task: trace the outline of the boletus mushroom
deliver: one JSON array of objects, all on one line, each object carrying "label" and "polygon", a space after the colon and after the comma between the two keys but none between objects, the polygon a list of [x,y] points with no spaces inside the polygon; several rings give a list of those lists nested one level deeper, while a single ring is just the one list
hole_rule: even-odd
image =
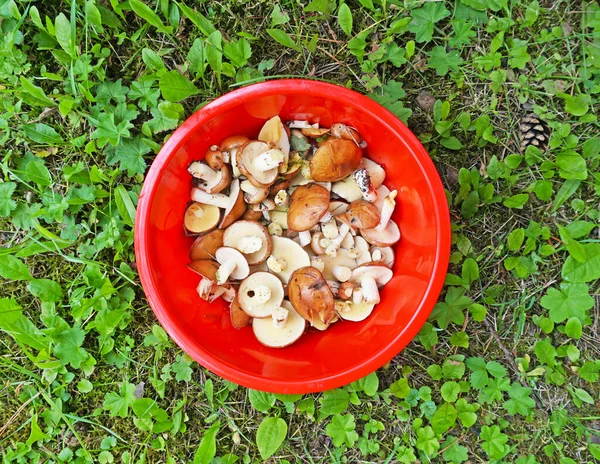
[{"label": "boletus mushroom", "polygon": [[208,233],[200,236],[193,242],[190,252],[190,260],[193,261],[209,259],[215,259],[215,254],[217,249],[223,246],[224,229],[216,229]]},{"label": "boletus mushroom", "polygon": [[363,302],[376,304],[380,302],[380,297],[378,288],[382,287],[388,283],[392,278],[393,274],[392,270],[380,262],[368,262],[356,268],[352,271],[351,281],[356,287],[360,287],[362,291]]},{"label": "boletus mushroom", "polygon": [[328,211],[330,194],[327,189],[319,185],[312,183],[313,184],[301,185],[291,194],[290,203],[287,215],[287,222],[288,228],[299,232],[308,230],[315,226]]},{"label": "boletus mushroom", "polygon": [[330,128],[329,133],[334,137],[343,139],[350,140],[359,145],[362,143],[363,139],[359,132],[354,128],[345,124],[341,123],[334,123]]},{"label": "boletus mushroom", "polygon": [[207,259],[192,261],[186,265],[187,267],[203,277],[206,280],[213,281],[213,282],[217,280],[216,274],[219,268],[219,264],[215,261]]},{"label": "boletus mushroom", "polygon": [[351,301],[347,301],[342,305],[336,305],[337,312],[342,319],[349,321],[358,322],[363,320],[367,318],[372,312],[376,304],[368,302],[354,303]]},{"label": "boletus mushroom", "polygon": [[274,116],[264,124],[258,136],[258,140],[270,143],[275,147],[279,149],[283,155],[283,160],[279,168],[279,172],[286,172],[288,169],[288,163],[290,151],[290,142],[286,129],[279,116]]},{"label": "boletus mushroom", "polygon": [[284,290],[281,281],[275,276],[267,272],[259,271],[252,274],[242,281],[237,296],[240,307],[250,316],[257,319],[270,317],[277,308],[280,307],[284,297]]},{"label": "boletus mushroom", "polygon": [[208,193],[218,193],[225,189],[230,184],[231,176],[229,168],[227,164],[221,164],[220,170],[214,170],[208,165],[200,161],[193,161],[188,167],[188,171],[194,178],[198,180],[198,185],[200,188]]},{"label": "boletus mushroom", "polygon": [[193,202],[188,206],[184,215],[184,226],[189,235],[202,234],[215,228],[220,220],[220,212],[218,206],[204,204],[197,202]]},{"label": "boletus mushroom", "polygon": [[276,348],[282,348],[290,345],[299,339],[305,331],[306,321],[297,312],[289,301],[283,301],[280,307],[276,309],[275,313],[277,313],[281,319],[277,319],[274,314],[272,318],[254,319],[252,326],[253,332],[259,342],[266,346]]},{"label": "boletus mushroom", "polygon": [[329,324],[335,316],[335,307],[333,294],[321,272],[312,266],[307,266],[297,270],[291,275],[288,287],[288,293],[290,301],[298,313],[312,325],[314,325],[314,321],[318,320],[324,324]]},{"label": "boletus mushroom", "polygon": [[363,156],[362,149],[351,140],[333,138],[323,143],[315,153],[310,163],[310,173],[312,178],[318,182],[335,182],[344,178],[353,172],[358,167]]},{"label": "boletus mushroom", "polygon": [[249,265],[259,264],[266,260],[271,253],[272,247],[272,240],[265,226],[255,221],[238,220],[227,228],[224,234],[223,241],[223,246],[234,248],[242,253],[245,257]]},{"label": "boletus mushroom", "polygon": [[378,209],[374,204],[364,200],[357,200],[350,204],[346,212],[346,216],[353,227],[361,229],[367,229],[376,227],[380,221],[381,215]]},{"label": "boletus mushroom", "polygon": [[249,141],[248,137],[241,135],[236,135],[225,138],[220,144],[219,149],[222,152],[228,153],[232,168],[233,176],[238,178],[241,174],[237,166],[237,162],[236,153],[238,148],[245,144]]},{"label": "boletus mushroom", "polygon": [[398,242],[401,238],[400,231],[397,225],[391,218],[395,205],[395,198],[397,194],[397,190],[393,190],[384,200],[381,210],[381,215],[379,223],[376,227],[372,228],[362,229],[360,231],[362,236],[371,244],[377,246],[391,246]]}]

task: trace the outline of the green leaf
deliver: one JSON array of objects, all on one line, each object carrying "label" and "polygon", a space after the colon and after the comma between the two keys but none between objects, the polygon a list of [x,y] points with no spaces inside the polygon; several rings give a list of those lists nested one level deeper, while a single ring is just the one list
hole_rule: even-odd
[{"label": "green leaf", "polygon": [[555,196],[553,211],[557,211],[578,189],[582,181],[576,180],[567,180],[561,187],[557,193],[556,198]]},{"label": "green leaf", "polygon": [[586,391],[577,387],[570,391],[573,397],[578,399],[585,403],[594,405],[596,403],[595,402],[592,396]]},{"label": "green leaf", "polygon": [[205,50],[207,62],[213,71],[217,78],[217,82],[218,82],[220,86],[222,70],[222,35],[220,31],[216,30],[207,37]]},{"label": "green leaf", "polygon": [[446,294],[445,301],[437,304],[436,305],[430,316],[430,320],[437,322],[439,328],[446,329],[451,321],[456,324],[463,324],[464,320],[463,310],[472,304],[472,300],[465,296],[465,288],[451,287]]},{"label": "green leaf", "polygon": [[199,39],[195,39],[189,52],[187,56],[190,63],[190,71],[194,72],[198,76],[203,76],[205,70],[206,64],[206,57],[204,45],[203,41]]},{"label": "green leaf", "polygon": [[23,76],[20,76],[20,82],[23,89],[22,96],[25,101],[30,105],[51,107],[57,105],[52,99],[48,98],[46,94],[42,88],[35,85],[29,80]]},{"label": "green leaf", "polygon": [[479,205],[480,199],[479,195],[477,191],[471,191],[466,197],[463,202],[461,206],[461,214],[467,219],[473,217],[477,213]]},{"label": "green leaf", "polygon": [[476,411],[478,410],[479,406],[478,404],[469,404],[465,399],[461,398],[456,403],[456,407],[458,418],[462,425],[466,428],[470,427],[476,423],[477,417]]},{"label": "green leaf", "polygon": [[549,366],[552,367],[556,365],[556,361],[557,353],[549,338],[546,338],[535,343],[534,350],[537,357],[540,362]]},{"label": "green leaf", "polygon": [[72,40],[71,29],[71,25],[69,21],[66,16],[61,12],[56,18],[55,23],[55,33],[57,41],[61,47],[71,58],[75,58],[74,45]]},{"label": "green leaf", "polygon": [[583,333],[582,326],[580,319],[576,317],[571,317],[573,318],[569,318],[565,326],[565,334],[570,337],[576,339],[580,339]]},{"label": "green leaf", "polygon": [[59,302],[63,298],[63,294],[61,286],[53,280],[45,279],[32,279],[28,285],[28,290],[35,296],[44,302],[53,303]]},{"label": "green leaf", "polygon": [[0,261],[0,276],[5,279],[12,280],[32,280],[33,278],[29,270],[25,264],[18,258],[12,255],[4,255]]},{"label": "green leaf", "polygon": [[457,400],[461,390],[460,386],[457,382],[451,381],[443,384],[440,390],[443,399],[447,402],[454,402]]},{"label": "green leaf", "polygon": [[395,396],[399,398],[403,399],[408,397],[410,393],[410,387],[407,378],[403,377],[390,385],[390,393]]},{"label": "green leaf", "polygon": [[575,116],[583,116],[588,112],[591,101],[591,96],[586,94],[581,94],[573,96],[566,94],[559,94],[565,101],[565,110],[569,113]]},{"label": "green leaf", "polygon": [[182,101],[190,96],[198,94],[199,90],[194,85],[191,81],[177,71],[173,70],[162,75],[159,82],[159,87],[163,97],[166,101],[177,102]]},{"label": "green leaf", "polygon": [[60,359],[62,365],[70,364],[73,368],[78,369],[81,365],[89,356],[86,350],[81,347],[85,338],[85,331],[76,327],[74,327],[63,331],[54,337],[57,342],[54,348],[54,355]]},{"label": "green leaf", "polygon": [[356,381],[351,384],[355,392],[363,391],[367,396],[374,396],[377,392],[379,385],[379,380],[376,372],[372,372],[372,373]]},{"label": "green leaf", "polygon": [[17,184],[13,182],[0,182],[0,217],[6,217],[10,215],[12,211],[17,208],[17,203],[11,198],[16,188]]},{"label": "green leaf", "polygon": [[258,428],[256,436],[256,441],[261,457],[266,460],[274,454],[279,448],[285,439],[288,428],[286,423],[282,418],[269,417],[265,417]]},{"label": "green leaf", "polygon": [[136,213],[135,207],[131,198],[123,185],[119,185],[114,189],[115,201],[119,213],[126,225],[133,227]]},{"label": "green leaf", "polygon": [[20,307],[14,299],[2,298],[0,301],[0,329],[4,331],[10,335],[20,344],[28,346],[40,351],[44,350],[48,351],[50,342],[48,337],[42,332],[34,326],[32,322],[27,317],[22,314]]},{"label": "green leaf", "polygon": [[459,440],[454,437],[449,435],[444,443],[442,443],[442,449],[446,450],[442,454],[444,460],[447,462],[451,462],[456,464],[460,464],[463,462],[468,460],[468,448],[459,444]]},{"label": "green leaf", "polygon": [[57,145],[63,142],[61,136],[57,133],[55,129],[45,124],[41,123],[34,124],[27,124],[23,126],[24,134],[35,142],[42,144]]},{"label": "green leaf", "polygon": [[165,26],[160,18],[156,13],[140,0],[129,0],[129,4],[134,12],[148,23],[158,29],[158,31],[166,33],[171,33],[171,28]]},{"label": "green leaf", "polygon": [[454,426],[456,422],[457,418],[457,413],[455,408],[449,403],[447,402],[440,406],[430,420],[433,430],[438,434],[443,434]]},{"label": "green leaf", "polygon": [[114,146],[118,146],[122,138],[131,136],[130,135],[129,129],[133,127],[133,124],[126,120],[121,121],[118,125],[115,122],[115,115],[112,113],[109,114],[103,113],[98,121],[93,121],[96,126],[96,130],[92,134],[92,138],[98,140],[99,147],[103,147],[108,143]]},{"label": "green leaf", "polygon": [[456,137],[453,136],[449,137],[445,137],[440,140],[441,145],[445,147],[446,148],[453,150],[460,150],[462,147],[463,149],[463,145]]},{"label": "green leaf", "polygon": [[411,12],[411,15],[413,19],[408,28],[412,32],[416,34],[415,40],[418,42],[428,42],[432,40],[435,22],[436,23],[450,15],[450,11],[445,8],[442,2],[428,2],[421,8],[416,9]]},{"label": "green leaf", "polygon": [[172,364],[172,371],[176,374],[175,378],[177,382],[181,381],[190,382],[192,373],[191,362],[186,355],[176,355],[176,362]]},{"label": "green leaf", "polygon": [[[428,65],[436,70],[436,73],[441,76],[445,76],[450,70],[458,73],[459,67],[464,61],[456,50],[452,50],[448,53],[444,47],[440,46],[435,46],[431,51],[427,53],[429,57]],[[439,5],[439,3],[433,3]]]},{"label": "green leaf", "polygon": [[571,256],[568,257],[563,266],[562,271],[562,275],[563,279],[573,283],[586,283],[600,278],[600,243],[589,243],[583,245],[586,258],[585,262],[578,261]]},{"label": "green leaf", "polygon": [[507,241],[508,249],[511,251],[515,251],[520,249],[524,241],[525,236],[525,232],[523,228],[514,229],[508,236]]},{"label": "green leaf", "polygon": [[327,425],[326,430],[327,434],[332,438],[334,446],[339,447],[344,444],[350,448],[354,446],[359,437],[358,433],[355,432],[355,418],[350,414],[343,415],[337,414],[333,416],[331,423]]},{"label": "green leaf", "polygon": [[522,209],[529,199],[529,195],[524,193],[525,194],[517,194],[507,198],[503,202],[504,206],[509,208]]},{"label": "green leaf", "polygon": [[508,452],[506,444],[508,441],[508,436],[502,433],[499,426],[495,425],[491,427],[485,426],[482,427],[480,436],[484,441],[482,447],[491,459],[500,459]]},{"label": "green leaf", "polygon": [[204,434],[194,455],[193,464],[208,464],[212,461],[216,454],[216,436],[220,429],[220,422],[216,420]]},{"label": "green leaf", "polygon": [[181,2],[176,2],[178,6],[186,17],[206,36],[213,34],[216,30],[210,21],[203,15],[196,10],[188,6]]},{"label": "green leaf", "polygon": [[239,40],[226,43],[223,49],[225,56],[230,59],[231,63],[235,66],[239,68],[244,66],[248,61],[252,53],[250,43],[244,37]]},{"label": "green leaf", "polygon": [[469,346],[469,337],[467,333],[460,331],[462,332],[457,332],[452,334],[450,338],[450,342],[452,346],[468,348]]},{"label": "green leaf", "polygon": [[164,63],[161,57],[154,51],[148,48],[142,48],[142,59],[145,64],[151,69],[156,71],[165,69]]},{"label": "green leaf", "polygon": [[349,402],[349,393],[345,390],[339,389],[325,391],[319,401],[320,405],[319,415],[321,419],[333,414],[341,414],[347,409]]},{"label": "green leaf", "polygon": [[46,167],[43,160],[39,159],[35,159],[30,161],[29,161],[25,167],[24,172],[28,179],[36,183],[39,187],[44,188],[51,184],[52,180],[51,175],[49,171]]},{"label": "green leaf", "polygon": [[119,393],[112,392],[106,393],[103,404],[103,409],[109,411],[112,417],[118,416],[123,418],[127,417],[129,408],[137,400],[134,393],[136,388],[134,384],[127,382],[123,382],[120,387]]},{"label": "green leaf", "polygon": [[465,357],[461,355],[454,355],[448,357],[444,362],[442,366],[442,372],[445,379],[460,379],[463,377],[465,370],[465,365],[462,361]]},{"label": "green leaf", "polygon": [[429,456],[433,456],[435,452],[439,449],[440,445],[435,433],[431,426],[426,427],[417,429],[417,436],[416,447],[427,455]]},{"label": "green leaf", "polygon": [[350,9],[346,3],[344,3],[339,7],[338,14],[338,23],[347,36],[351,36],[352,32],[353,22],[352,13]]},{"label": "green leaf", "polygon": [[597,382],[600,377],[600,363],[596,362],[588,362],[590,361],[584,363],[578,371],[578,375],[585,380],[591,383]]},{"label": "green leaf", "polygon": [[301,50],[300,46],[285,32],[279,29],[266,29],[266,31],[275,41],[284,46],[293,49],[298,52],[302,51]]},{"label": "green leaf", "polygon": [[479,271],[479,267],[476,261],[472,258],[467,258],[463,264],[462,271],[462,278],[464,282],[470,284],[479,279],[480,275]]},{"label": "green leaf", "polygon": [[145,171],[146,163],[143,156],[151,151],[151,149],[141,136],[135,136],[137,137],[124,139],[114,150],[113,152],[108,154],[107,158],[107,162],[110,166],[119,163],[120,169],[127,170],[129,175],[141,174]]},{"label": "green leaf", "polygon": [[250,402],[255,409],[261,412],[266,413],[274,406],[276,399],[272,393],[264,392],[256,390],[248,389],[248,394]]},{"label": "green leaf", "polygon": [[577,239],[587,237],[591,231],[595,229],[598,225],[594,223],[585,221],[575,221],[570,223],[565,227],[573,239]]},{"label": "green leaf", "polygon": [[290,19],[288,14],[282,11],[279,5],[275,4],[274,8],[270,15],[271,21],[271,27],[275,26],[288,23]]},{"label": "green leaf", "polygon": [[514,382],[508,391],[508,393],[511,399],[505,402],[503,406],[511,416],[518,414],[526,417],[535,406],[534,400],[530,398],[531,388],[522,386],[518,383]]},{"label": "green leaf", "polygon": [[38,424],[38,418],[37,414],[34,414],[31,419],[30,424],[30,434],[25,444],[29,447],[33,444],[41,440],[47,440],[52,439],[52,437],[44,433],[40,428]]},{"label": "green leaf", "polygon": [[587,177],[587,167],[586,162],[579,154],[571,150],[560,153],[556,158],[556,164],[559,168],[559,175],[565,179],[576,180],[585,180]]}]

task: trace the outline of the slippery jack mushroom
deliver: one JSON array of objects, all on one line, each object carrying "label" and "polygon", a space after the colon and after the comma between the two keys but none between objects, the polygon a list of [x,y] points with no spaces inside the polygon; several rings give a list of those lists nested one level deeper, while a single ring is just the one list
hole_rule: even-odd
[{"label": "slippery jack mushroom", "polygon": [[374,204],[364,200],[357,200],[350,204],[345,214],[353,227],[360,229],[369,229],[378,226],[381,218],[380,212]]},{"label": "slippery jack mushroom", "polygon": [[242,281],[238,293],[238,301],[242,310],[252,317],[257,319],[270,317],[273,313],[282,303],[284,296],[284,290],[281,281],[275,276],[267,272],[259,271],[252,274]]},{"label": "slippery jack mushroom", "polygon": [[395,199],[398,191],[394,190],[384,200],[381,210],[381,215],[379,224],[373,228],[360,230],[361,235],[371,244],[377,246],[389,246],[393,245],[399,241],[401,237],[399,228],[395,222],[390,219],[392,215],[396,204]]},{"label": "slippery jack mushroom", "polygon": [[363,199],[369,202],[373,202],[377,200],[377,190],[371,182],[370,177],[366,168],[360,168],[354,172],[352,176],[356,184],[361,192]]},{"label": "slippery jack mushroom", "polygon": [[271,255],[267,260],[267,265],[272,272],[276,276],[285,284],[287,284],[292,273],[298,269],[310,265],[310,259],[308,254],[302,247],[302,246],[293,240],[285,237],[271,236],[272,246]]},{"label": "slippery jack mushroom", "polygon": [[318,182],[335,182],[344,178],[354,171],[358,166],[363,156],[362,149],[353,142],[349,140],[332,138],[324,142],[315,153],[309,164],[311,178]]},{"label": "slippery jack mushroom", "polygon": [[221,170],[224,164],[230,160],[228,160],[229,156],[228,153],[224,153],[220,150],[218,146],[214,145],[207,150],[205,156],[205,160],[211,169],[217,171]]},{"label": "slippery jack mushroom", "polygon": [[395,260],[395,256],[394,252],[392,248],[388,246],[389,247],[371,247],[371,257],[372,261],[381,261],[387,266],[391,268],[393,267]]},{"label": "slippery jack mushroom", "polygon": [[226,228],[245,213],[246,207],[244,201],[243,194],[240,188],[240,183],[238,179],[232,179],[230,186],[230,192],[229,196],[218,193],[210,194],[201,189],[197,188],[192,189],[191,196],[192,200],[198,202],[214,206],[225,209],[219,228]]},{"label": "slippery jack mushroom", "polygon": [[298,188],[291,194],[289,208],[287,214],[287,222],[288,228],[298,232],[309,230],[314,226],[319,223],[320,219],[328,212],[330,194],[327,189],[319,185],[314,184],[303,185]]},{"label": "slippery jack mushroom", "polygon": [[249,265],[254,265],[259,264],[266,260],[271,253],[272,247],[272,240],[265,226],[255,221],[238,220],[226,229],[223,238],[223,245],[240,251],[245,257]]},{"label": "slippery jack mushroom", "polygon": [[249,141],[248,137],[241,135],[234,135],[224,139],[219,146],[219,150],[224,154],[227,154],[231,164],[233,176],[238,178],[241,174],[237,166],[236,153],[238,148],[245,144]]},{"label": "slippery jack mushroom", "polygon": [[[379,262],[369,262],[371,263],[366,263],[354,269],[351,276],[351,281],[355,286],[360,287],[362,294],[363,302],[376,304],[380,302],[380,297],[378,288],[382,287],[388,283],[393,277],[393,273],[391,269]],[[356,303],[360,303],[360,301],[355,301]]]},{"label": "slippery jack mushroom", "polygon": [[284,155],[279,149],[270,147],[268,143],[261,141],[250,141],[238,148],[236,154],[237,167],[243,175],[245,175],[252,184],[259,188],[268,188],[276,181],[278,174],[279,166],[284,162]]},{"label": "slippery jack mushroom", "polygon": [[244,311],[242,309],[239,303],[239,298],[237,294],[231,302],[230,307],[230,319],[232,324],[234,328],[239,329],[248,326],[252,322],[252,318]]},{"label": "slippery jack mushroom", "polygon": [[228,187],[231,181],[231,176],[229,168],[227,164],[222,164],[219,170],[214,170],[208,165],[199,161],[193,161],[188,167],[188,171],[193,177],[199,181],[199,187],[207,193],[218,193]]},{"label": "slippery jack mushroom", "polygon": [[335,316],[334,298],[331,290],[323,276],[318,270],[309,266],[298,269],[291,275],[288,290],[289,299],[295,310],[305,319],[314,326],[318,321],[326,325],[332,322]]},{"label": "slippery jack mushroom", "polygon": [[290,345],[299,339],[305,331],[306,321],[300,316],[291,303],[287,301],[283,301],[280,307],[276,309],[271,320],[268,318],[254,320],[252,326],[254,334],[259,342],[266,346],[274,348],[282,348]]},{"label": "slippery jack mushroom", "polygon": [[220,247],[215,254],[216,260],[220,265],[215,275],[217,284],[221,285],[227,281],[231,277],[232,279],[241,280],[248,276],[249,272],[249,265],[244,255],[234,248],[226,247]]},{"label": "slippery jack mushroom", "polygon": [[215,228],[219,222],[220,218],[220,212],[218,207],[197,202],[193,202],[188,206],[184,215],[184,226],[186,231],[190,235],[202,234]]},{"label": "slippery jack mushroom", "polygon": [[358,322],[363,320],[367,318],[373,311],[375,304],[366,302],[355,303],[351,301],[336,301],[336,311],[342,319],[347,321]]},{"label": "slippery jack mushroom", "polygon": [[244,194],[244,199],[247,204],[252,205],[260,203],[268,197],[269,193],[269,189],[264,187],[257,187],[248,180],[244,180],[240,183],[240,187]]},{"label": "slippery jack mushroom", "polygon": [[216,229],[206,234],[198,237],[194,241],[190,250],[190,261],[213,259],[215,258],[215,254],[217,249],[223,246],[224,229]]},{"label": "slippery jack mushroom", "polygon": [[352,141],[358,145],[362,143],[363,139],[359,132],[354,128],[345,124],[341,123],[335,123],[330,127],[329,132],[333,137],[340,138]]}]

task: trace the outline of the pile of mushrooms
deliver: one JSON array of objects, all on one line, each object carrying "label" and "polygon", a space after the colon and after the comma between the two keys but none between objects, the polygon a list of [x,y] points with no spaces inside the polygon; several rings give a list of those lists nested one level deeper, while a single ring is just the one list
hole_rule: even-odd
[{"label": "pile of mushrooms", "polygon": [[285,124],[276,116],[266,121],[255,141],[243,135],[234,135],[209,148],[203,159],[191,163],[187,170],[193,177],[191,201],[185,212],[184,225],[187,234],[197,236],[191,248],[189,268],[202,276],[197,288],[199,296],[210,302],[220,297],[230,303],[230,317],[233,326],[239,329],[251,325],[258,342],[270,347],[285,347],[298,340],[305,331],[306,323],[319,330],[325,330],[338,320],[361,321],[369,316],[380,299],[380,289],[391,280],[395,254],[392,248],[400,239],[399,227],[391,218],[396,205],[397,190],[390,191],[384,184],[385,170],[380,165],[363,156],[364,140],[355,128],[339,122],[326,129],[304,121],[291,121]]}]

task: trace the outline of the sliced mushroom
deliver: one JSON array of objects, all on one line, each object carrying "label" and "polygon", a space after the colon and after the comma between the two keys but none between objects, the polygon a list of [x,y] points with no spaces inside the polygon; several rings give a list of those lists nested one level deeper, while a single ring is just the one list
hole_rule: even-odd
[{"label": "sliced mushroom", "polygon": [[200,298],[206,301],[208,301],[212,289],[214,285],[214,281],[211,280],[206,278],[202,278],[199,283],[196,290]]},{"label": "sliced mushroom", "polygon": [[252,318],[244,311],[242,309],[239,303],[239,299],[237,295],[230,304],[230,316],[231,322],[234,328],[239,329],[248,326],[252,322]]},{"label": "sliced mushroom", "polygon": [[350,250],[350,256],[354,257],[359,265],[372,261],[371,254],[369,248],[369,243],[362,237],[358,236],[354,238],[354,247]]},{"label": "sliced mushroom", "polygon": [[307,128],[301,128],[301,133],[307,137],[314,138],[319,138],[329,133],[329,129],[325,128],[319,128],[309,127]]},{"label": "sliced mushroom", "polygon": [[299,339],[305,331],[306,322],[296,311],[290,302],[283,301],[280,308],[287,313],[283,323],[278,326],[273,320],[265,319],[256,319],[252,324],[253,331],[258,341],[263,345],[274,348],[282,348],[290,345]]},{"label": "sliced mushroom", "polygon": [[219,268],[219,264],[215,261],[211,260],[199,260],[188,263],[186,266],[206,279],[215,282],[213,281],[217,281],[216,274]]},{"label": "sliced mushroom", "polygon": [[244,199],[246,203],[251,205],[260,203],[268,197],[269,193],[269,189],[262,187],[257,187],[248,180],[243,180],[240,185],[241,189],[244,193]]},{"label": "sliced mushroom", "polygon": [[329,324],[335,315],[334,300],[332,292],[322,274],[315,268],[309,266],[296,270],[291,276],[288,291],[290,301],[298,313],[312,325],[316,319],[325,324]]},{"label": "sliced mushroom", "polygon": [[362,168],[366,168],[368,174],[372,185],[375,189],[379,188],[383,183],[385,179],[386,175],[384,168],[375,162],[369,159],[364,156],[359,167]]},{"label": "sliced mushroom", "polygon": [[363,139],[359,132],[354,128],[345,124],[341,123],[334,123],[330,129],[330,133],[333,137],[340,138],[352,141],[358,145],[360,145]]},{"label": "sliced mushroom", "polygon": [[354,236],[350,233],[348,233],[345,238],[341,241],[340,248],[341,248],[349,250],[355,247],[355,240]]},{"label": "sliced mushroom", "polygon": [[288,211],[287,223],[290,229],[300,232],[311,228],[318,223],[321,218],[328,212],[329,202],[329,192],[323,187],[316,184],[311,184],[298,187],[293,193],[290,198],[290,205]]},{"label": "sliced mushroom", "polygon": [[237,280],[241,280],[248,276],[249,272],[249,268],[248,263],[244,255],[234,248],[226,247],[221,247],[215,252],[216,260],[220,265],[216,273],[216,281],[218,285],[221,285],[227,281],[230,277]]},{"label": "sliced mushroom", "polygon": [[350,321],[357,322],[365,320],[373,311],[376,304],[362,301],[364,302],[358,303],[348,302],[348,311],[339,311],[338,313],[341,318],[345,320]]},{"label": "sliced mushroom", "polygon": [[230,188],[230,194],[228,198],[228,204],[226,207],[223,218],[218,228],[226,228],[243,215],[247,209],[243,197],[243,193],[240,187],[240,182],[238,179],[234,179],[231,183]]},{"label": "sliced mushroom", "polygon": [[343,249],[339,249],[335,257],[332,257],[325,254],[325,255],[320,256],[324,264],[324,267],[322,272],[324,276],[327,280],[336,280],[336,278],[333,271],[335,267],[339,266],[348,268],[352,270],[357,267],[357,263],[351,252],[348,250]]},{"label": "sliced mushroom", "polygon": [[385,199],[391,192],[385,185],[381,185],[381,186],[377,188],[377,198],[374,203],[380,211],[382,210]]},{"label": "sliced mushroom", "polygon": [[223,239],[224,231],[221,229],[216,229],[206,234],[199,236],[192,245],[190,252],[190,260],[194,261],[206,259],[215,259],[215,254],[217,249],[223,246]]},{"label": "sliced mushroom", "polygon": [[271,237],[265,227],[260,222],[252,221],[238,220],[229,226],[224,233],[223,242],[223,246],[234,248],[244,254],[248,264],[251,265],[259,264],[266,260],[271,253],[272,245]]},{"label": "sliced mushroom", "polygon": [[353,284],[360,287],[362,291],[363,300],[368,303],[372,303],[376,304],[380,302],[380,298],[378,288],[387,284],[393,276],[392,270],[380,262],[370,262],[362,265],[353,270],[351,280]]},{"label": "sliced mushroom", "polygon": [[261,141],[250,141],[238,148],[236,153],[237,167],[243,175],[247,176],[251,183],[257,187],[262,188],[268,187],[276,181],[278,174],[278,167],[283,161],[283,155],[279,150],[270,148],[268,143]]},{"label": "sliced mushroom", "polygon": [[354,285],[351,282],[347,281],[348,282],[343,282],[340,286],[338,290],[338,297],[343,300],[347,300],[351,298],[354,289]]},{"label": "sliced mushroom", "polygon": [[288,163],[290,151],[290,141],[284,125],[283,125],[279,116],[274,116],[264,124],[258,136],[258,140],[271,143],[283,153],[283,160],[279,167],[279,172],[286,172],[288,169]]},{"label": "sliced mushroom", "polygon": [[267,272],[259,271],[248,276],[241,284],[238,293],[238,299],[241,309],[250,316],[258,319],[263,318],[270,317],[275,309],[281,305],[284,297],[284,290],[281,281],[275,276]]},{"label": "sliced mushroom", "polygon": [[206,164],[199,161],[193,161],[188,167],[188,171],[195,178],[199,180],[199,187],[203,190],[210,194],[213,193],[218,193],[225,189],[230,183],[231,177],[228,165],[222,163],[220,170],[216,171]]},{"label": "sliced mushroom", "polygon": [[184,217],[184,226],[187,232],[192,235],[199,234],[212,230],[216,227],[220,219],[220,212],[217,206],[203,204],[198,202],[192,202],[187,208]]},{"label": "sliced mushroom", "polygon": [[381,261],[387,266],[391,268],[393,267],[395,260],[395,255],[393,249],[389,246],[385,247],[373,247],[371,250],[371,256],[373,261]]},{"label": "sliced mushroom", "polygon": [[310,163],[310,173],[312,178],[318,182],[335,182],[340,180],[352,173],[358,166],[362,158],[362,149],[353,142],[349,140],[335,138],[324,142],[315,153]]},{"label": "sliced mushroom", "polygon": [[293,272],[298,269],[310,265],[310,259],[308,254],[298,243],[291,239],[283,237],[272,236],[272,246],[271,255],[279,262],[283,264],[281,271],[273,272],[284,284],[287,284],[290,277]]},{"label": "sliced mushroom", "polygon": [[374,204],[364,200],[357,200],[350,204],[346,212],[346,216],[350,222],[351,225],[360,229],[364,228],[367,229],[376,227],[379,223],[381,218],[381,215],[378,209]]},{"label": "sliced mushroom", "polygon": [[341,180],[332,184],[331,192],[334,194],[350,203],[351,202],[358,200],[362,198],[362,193],[360,189],[352,176],[349,176]]}]

